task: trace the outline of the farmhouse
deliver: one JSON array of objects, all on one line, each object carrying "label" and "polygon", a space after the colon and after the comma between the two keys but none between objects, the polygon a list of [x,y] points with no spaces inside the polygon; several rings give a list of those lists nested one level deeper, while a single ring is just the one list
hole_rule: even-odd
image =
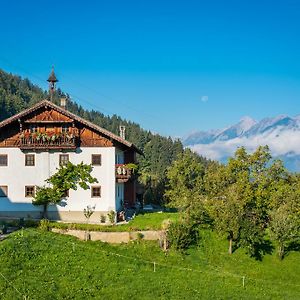
[{"label": "farmhouse", "polygon": [[110,211],[121,211],[124,207],[131,207],[135,205],[136,185],[131,169],[126,165],[136,162],[136,153],[142,153],[133,144],[125,140],[124,131],[120,137],[70,112],[66,108],[64,98],[60,107],[51,101],[57,80],[53,70],[48,80],[49,86],[50,100],[43,100],[32,107],[17,114],[5,120],[0,123],[0,217],[18,217],[39,218],[42,214],[42,208],[32,205],[32,198],[36,192],[36,187],[45,185],[45,180],[55,173],[59,166],[69,161],[75,164],[82,163],[93,165],[92,176],[98,179],[98,183],[91,185],[89,190],[80,189],[67,191],[66,196],[59,205],[51,205],[48,210],[48,217],[55,220],[74,221],[80,221],[84,220],[83,210],[89,205],[95,208],[95,213],[91,216],[91,221],[100,221],[100,215],[106,214]]}]

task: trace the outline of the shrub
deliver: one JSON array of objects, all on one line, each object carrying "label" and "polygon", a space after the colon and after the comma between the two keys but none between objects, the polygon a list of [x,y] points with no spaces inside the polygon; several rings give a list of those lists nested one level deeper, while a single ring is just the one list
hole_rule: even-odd
[{"label": "shrub", "polygon": [[140,232],[138,232],[137,235],[137,240],[140,241],[143,239],[144,235]]},{"label": "shrub", "polygon": [[6,234],[7,232],[7,228],[8,230],[7,225],[5,222],[1,225],[0,226],[0,234]]},{"label": "shrub", "polygon": [[111,210],[108,214],[107,216],[108,216],[110,223],[114,224],[115,223],[115,219],[116,215],[115,211]]},{"label": "shrub", "polygon": [[18,227],[20,228],[25,227],[25,223],[24,218],[20,218],[18,221]]},{"label": "shrub", "polygon": [[161,226],[162,230],[168,230],[172,223],[172,220],[168,219],[164,219],[166,220],[163,220]]},{"label": "shrub", "polygon": [[39,222],[35,220],[29,219],[27,220],[25,220],[24,223],[24,227],[37,227],[39,226]]},{"label": "shrub", "polygon": [[105,215],[101,215],[100,217],[100,221],[101,223],[105,223],[106,221],[106,216]]},{"label": "shrub", "polygon": [[192,225],[181,221],[182,222],[171,223],[167,232],[167,238],[171,246],[172,247],[177,250],[182,251],[186,249],[193,244],[197,244],[197,232],[196,228]]},{"label": "shrub", "polygon": [[87,222],[88,224],[89,220],[93,214],[95,210],[95,206],[91,207],[89,204],[86,208],[84,208],[83,212]]},{"label": "shrub", "polygon": [[50,229],[50,221],[46,219],[42,219],[39,223],[39,229],[40,229],[44,231],[49,231]]}]

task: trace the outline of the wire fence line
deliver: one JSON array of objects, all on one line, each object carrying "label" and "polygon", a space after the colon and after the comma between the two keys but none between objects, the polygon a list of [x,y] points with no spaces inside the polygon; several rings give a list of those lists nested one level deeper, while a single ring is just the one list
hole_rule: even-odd
[{"label": "wire fence line", "polygon": [[[284,285],[285,286],[287,285],[295,287],[300,287],[300,284],[287,283],[271,280],[262,279],[258,278],[254,278],[250,276],[236,274],[208,266],[214,270],[202,270],[176,265],[170,265],[165,263],[149,260],[143,259],[139,257],[135,257],[122,254],[110,251],[92,247],[92,248],[98,252],[104,253],[107,256],[113,256],[149,265],[153,267],[153,272],[157,272],[159,270],[158,267],[164,268],[175,269],[179,271],[200,273],[202,274],[209,273],[215,276],[221,277],[225,277],[229,276],[241,280],[241,286],[244,288],[246,284],[245,283],[246,279],[248,284],[249,281],[256,282],[260,282],[268,284]],[[87,247],[90,248],[91,244],[88,244],[71,242],[64,245],[72,249],[72,252],[76,252],[76,248],[80,248],[86,250]],[[0,276],[10,285],[21,298],[25,300],[29,298],[18,289],[17,289],[12,281],[11,281],[0,272]],[[17,233],[19,238],[25,238],[29,236],[34,236],[41,235],[44,233],[36,231],[28,233],[24,237],[23,230],[19,233]],[[195,292],[200,293],[196,289]]]},{"label": "wire fence line", "polygon": [[0,271],[0,276],[14,289],[21,298],[25,300],[26,298],[27,300],[27,296],[22,294],[9,279],[7,279]]},{"label": "wire fence line", "polygon": [[[152,265],[154,270],[154,264],[157,266],[184,271],[194,272],[201,273],[210,273],[220,277],[223,276],[228,276],[240,279],[244,281],[245,279],[249,280],[269,283],[283,285],[288,285],[298,287],[300,287],[300,284],[288,283],[283,283],[279,281],[267,280],[266,279],[254,278],[245,274],[241,275],[236,274],[210,266],[211,270],[202,270],[186,267],[175,265],[171,265],[155,261],[150,260],[146,260],[139,257],[134,257],[110,251],[97,248],[97,251],[105,254],[123,258],[130,260],[136,261],[147,264]],[[85,247],[90,247],[91,244],[84,244],[85,242],[75,244],[73,241],[70,246],[75,252],[77,247],[81,247],[83,250],[87,248]],[[42,235],[42,232],[35,231],[32,235]],[[92,250],[95,250],[94,246]]]},{"label": "wire fence line", "polygon": [[[184,271],[195,272],[204,274],[205,273],[210,273],[220,277],[229,276],[235,278],[237,278],[241,280],[243,286],[245,286],[245,280],[249,281],[249,280],[269,283],[283,285],[288,285],[296,287],[300,287],[300,284],[287,283],[283,283],[278,281],[268,280],[258,278],[254,278],[250,276],[246,275],[240,275],[236,274],[226,271],[215,268],[212,270],[202,270],[174,265],[165,264],[160,262],[147,260],[143,259],[139,257],[133,257],[110,251],[101,249],[96,250],[105,254],[123,258],[130,260],[137,261],[146,264],[152,265],[154,270],[159,270],[154,267],[163,267],[172,269],[176,269],[180,271]],[[72,244],[74,252],[76,247],[86,248],[87,245],[77,244],[75,248]],[[208,267],[212,268],[211,266]]]}]

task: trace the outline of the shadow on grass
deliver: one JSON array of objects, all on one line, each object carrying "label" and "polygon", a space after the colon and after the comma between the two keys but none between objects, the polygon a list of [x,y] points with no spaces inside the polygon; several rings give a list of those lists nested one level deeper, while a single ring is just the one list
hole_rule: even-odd
[{"label": "shadow on grass", "polygon": [[272,254],[274,250],[274,246],[273,246],[271,241],[269,240],[264,240],[260,243],[255,245],[254,249],[254,253],[251,256],[255,258],[257,260],[261,262],[264,256],[264,255],[269,254],[271,255]]},{"label": "shadow on grass", "polygon": [[157,206],[150,210],[144,209],[146,210],[142,209],[138,210],[136,215],[140,215],[151,214],[162,212],[160,213],[178,213],[179,211],[178,209],[174,208],[167,208],[167,209],[164,207],[159,207]]},{"label": "shadow on grass", "polygon": [[246,249],[246,253],[251,257],[261,262],[264,256],[264,255],[269,254],[271,255],[275,249],[270,240],[264,240],[259,243],[257,243],[250,247],[249,245],[248,247],[244,245],[234,244],[232,248],[232,253],[233,253],[240,248],[244,248]]},{"label": "shadow on grass", "polygon": [[286,253],[293,251],[295,251],[299,252],[300,250],[300,241],[295,241],[297,242],[292,242],[288,247],[287,246]]}]

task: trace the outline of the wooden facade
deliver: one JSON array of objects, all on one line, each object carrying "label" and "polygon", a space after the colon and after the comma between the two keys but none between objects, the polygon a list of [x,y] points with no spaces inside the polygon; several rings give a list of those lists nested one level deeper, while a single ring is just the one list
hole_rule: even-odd
[{"label": "wooden facade", "polygon": [[7,125],[5,130],[1,130],[0,135],[0,147],[19,147],[22,149],[72,149],[76,149],[76,147],[110,147],[114,146],[111,139],[102,135],[85,125],[61,113],[50,107],[44,107]]}]

